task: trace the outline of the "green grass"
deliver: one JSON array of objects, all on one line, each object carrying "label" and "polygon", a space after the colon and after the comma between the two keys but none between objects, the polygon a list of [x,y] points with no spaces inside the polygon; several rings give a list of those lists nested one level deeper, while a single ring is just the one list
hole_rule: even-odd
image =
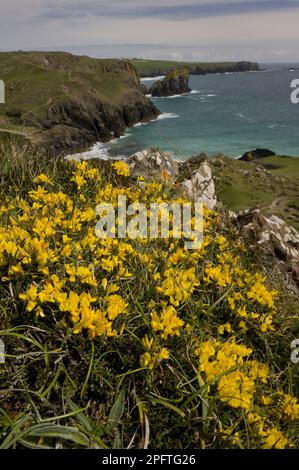
[{"label": "green grass", "polygon": [[[190,73],[213,73],[231,71],[240,63],[236,62],[194,62],[174,61],[152,60],[139,59],[135,59],[131,61],[141,76],[163,75],[168,72],[175,68],[181,67],[185,67],[189,68]],[[258,64],[252,64],[253,67],[256,68]]]},{"label": "green grass", "polygon": [[119,105],[130,104],[138,78],[134,69],[127,62],[113,59],[105,60],[94,59],[84,56],[74,56],[66,53],[52,52],[47,53],[39,52],[0,53],[0,62],[1,78],[6,84],[6,104],[0,106],[0,128],[6,126],[13,128],[19,124],[18,118],[8,116],[7,112],[21,111],[23,114],[34,115],[39,119],[45,116],[46,112],[50,105],[67,101],[98,100],[104,103]]},{"label": "green grass", "polygon": [[[231,210],[242,210],[254,207],[260,207],[265,214],[275,214],[283,219],[299,231],[299,158],[282,156],[264,158],[256,162],[249,163],[222,157],[221,159],[225,162],[225,166],[222,168],[214,164],[213,171],[216,177],[216,187],[219,199]],[[266,167],[268,173],[264,174],[257,171],[260,166]]]}]

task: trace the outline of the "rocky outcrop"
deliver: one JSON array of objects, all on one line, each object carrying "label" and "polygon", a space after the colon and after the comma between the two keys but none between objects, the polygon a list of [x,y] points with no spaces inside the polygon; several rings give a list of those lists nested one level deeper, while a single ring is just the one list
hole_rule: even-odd
[{"label": "rocky outcrop", "polygon": [[137,153],[128,158],[127,162],[130,168],[132,176],[142,176],[147,179],[160,179],[166,181],[175,182],[178,192],[188,196],[194,203],[204,203],[210,209],[214,209],[217,203],[215,187],[211,169],[207,161],[205,160],[204,155],[196,157],[185,162],[179,162],[173,159],[172,155],[168,152],[164,152],[158,149],[148,149]]},{"label": "rocky outcrop", "polygon": [[255,161],[261,159],[273,156],[276,156],[276,153],[270,150],[266,149],[258,149],[254,150],[247,152],[238,159],[247,162]]},{"label": "rocky outcrop", "polygon": [[187,68],[180,68],[173,71],[166,75],[162,80],[158,81],[149,89],[149,93],[154,97],[164,97],[188,93],[191,91],[188,84],[189,82],[189,72]]},{"label": "rocky outcrop", "polygon": [[41,123],[42,131],[35,135],[39,148],[53,154],[62,153],[68,150],[81,149],[98,141],[105,142],[121,136],[127,128],[139,122],[146,122],[158,116],[159,112],[152,102],[144,96],[140,94],[131,105],[117,106],[96,100],[72,101],[63,102],[50,107]]},{"label": "rocky outcrop", "polygon": [[240,213],[234,216],[235,222],[239,227],[241,235],[253,243],[262,247],[271,257],[276,266],[286,275],[299,286],[299,233],[292,227],[278,217],[273,215],[269,217],[264,216],[258,209],[254,210],[248,210]]},{"label": "rocky outcrop", "polygon": [[170,153],[161,151],[162,150],[151,148],[153,149],[147,149],[143,151],[138,152],[127,159],[127,162],[130,168],[132,176],[142,176],[147,179],[161,179],[165,180],[174,179],[178,176],[178,162],[173,159]]},{"label": "rocky outcrop", "polygon": [[213,179],[211,169],[207,162],[203,161],[199,166],[193,173],[189,179],[185,179],[181,184],[181,186],[188,196],[196,203],[202,203],[206,205],[210,210],[214,209],[217,204],[217,200],[216,196],[214,180]]}]

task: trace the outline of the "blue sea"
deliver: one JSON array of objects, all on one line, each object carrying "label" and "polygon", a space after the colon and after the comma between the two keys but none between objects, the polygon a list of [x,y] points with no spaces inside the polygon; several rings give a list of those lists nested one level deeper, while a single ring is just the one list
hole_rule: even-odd
[{"label": "blue sea", "polygon": [[[268,148],[279,154],[299,156],[299,105],[292,104],[290,98],[291,91],[290,84],[293,79],[299,79],[299,65],[290,64],[262,65],[264,70],[260,72],[231,73],[190,77],[190,87],[194,90],[190,94],[168,98],[151,98],[162,114],[158,119],[144,125],[138,125],[128,131],[126,135],[106,145],[97,144],[91,152],[93,156],[127,156],[148,147],[157,147],[175,152],[179,158],[183,159],[202,152],[210,154],[223,153],[232,157],[236,157],[251,149],[259,148]],[[145,79],[144,84],[150,87],[154,80]],[[291,66],[296,70],[290,71]]]}]

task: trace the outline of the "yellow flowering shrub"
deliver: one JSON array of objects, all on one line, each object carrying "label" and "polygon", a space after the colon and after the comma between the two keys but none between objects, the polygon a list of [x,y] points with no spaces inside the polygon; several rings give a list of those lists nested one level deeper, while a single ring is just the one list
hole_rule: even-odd
[{"label": "yellow flowering shrub", "polygon": [[[6,313],[3,322],[9,329],[30,326],[29,345],[37,345],[30,337],[36,333],[41,342],[45,366],[36,372],[34,362],[24,362],[25,380],[29,380],[28,389],[55,401],[62,391],[93,416],[91,402],[113,404],[120,389],[126,388],[130,410],[123,419],[126,424],[124,445],[128,445],[136,430],[135,420],[140,418],[141,435],[146,415],[151,423],[152,435],[165,436],[153,444],[173,447],[177,444],[191,446],[280,448],[291,447],[295,440],[294,427],[299,417],[299,404],[289,381],[289,362],[277,352],[281,350],[282,306],[279,293],[257,269],[248,267],[242,245],[222,223],[221,214],[204,208],[204,242],[198,250],[186,250],[184,241],[171,236],[167,239],[143,240],[114,238],[98,239],[95,233],[97,203],[108,202],[116,207],[118,195],[125,195],[128,202],[184,202],[168,178],[164,178],[162,183],[139,178],[132,178],[127,163],[117,160],[105,174],[87,162],[64,163],[65,176],[42,173],[34,177],[26,193],[5,195],[0,206],[0,255],[1,307]],[[189,432],[182,433],[178,444],[176,430],[180,428]],[[112,445],[113,435],[105,437],[107,446]],[[103,406],[103,421],[107,420],[107,407]],[[30,358],[31,350],[23,357]]]}]

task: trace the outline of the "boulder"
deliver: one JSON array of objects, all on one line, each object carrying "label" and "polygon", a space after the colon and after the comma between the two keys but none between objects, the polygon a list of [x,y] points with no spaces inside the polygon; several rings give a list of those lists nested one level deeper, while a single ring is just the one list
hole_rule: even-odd
[{"label": "boulder", "polygon": [[260,148],[247,152],[238,159],[247,162],[249,162],[272,156],[276,156],[276,153],[268,149],[258,149]]},{"label": "boulder", "polygon": [[195,171],[191,175],[189,179],[185,179],[181,184],[181,187],[192,200],[196,203],[203,203],[211,210],[215,208],[217,201],[214,181],[212,176],[212,172],[209,164],[204,160]]},{"label": "boulder", "polygon": [[176,95],[180,94],[189,93],[191,90],[188,85],[189,81],[189,70],[186,68],[180,68],[172,71],[165,76],[162,80],[155,82],[151,88],[149,89],[149,93],[154,97],[164,97]]},{"label": "boulder", "polygon": [[131,174],[133,176],[141,176],[147,179],[155,178],[167,180],[176,178],[178,174],[178,162],[173,159],[170,153],[162,151],[158,149],[151,148],[138,152],[127,159],[127,162],[130,168]]},{"label": "boulder", "polygon": [[290,279],[299,286],[299,233],[292,227],[278,217],[274,215],[267,217],[262,214],[258,208],[254,210],[247,210],[236,215],[235,220],[240,230],[240,234],[255,244],[259,245],[270,254],[274,262],[284,274],[288,274]]}]

